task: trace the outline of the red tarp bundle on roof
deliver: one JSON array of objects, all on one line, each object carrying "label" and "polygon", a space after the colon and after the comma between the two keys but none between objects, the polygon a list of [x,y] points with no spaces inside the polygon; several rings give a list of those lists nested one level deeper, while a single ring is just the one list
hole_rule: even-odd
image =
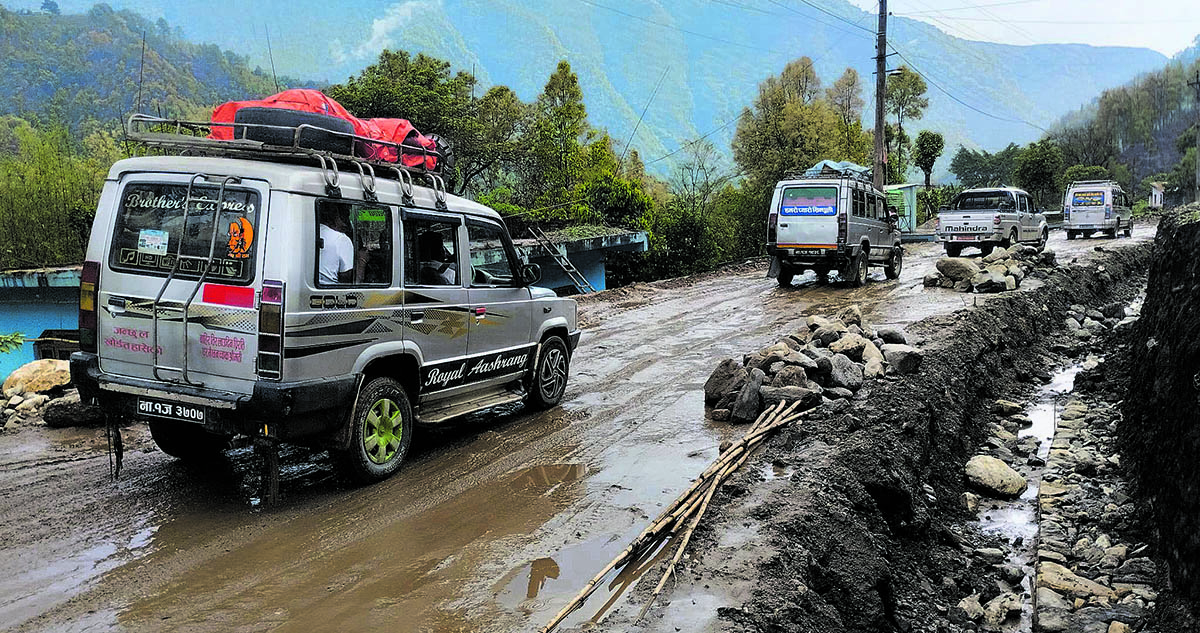
[{"label": "red tarp bundle on roof", "polygon": [[[437,169],[436,143],[416,130],[408,120],[387,118],[359,119],[348,112],[341,104],[317,90],[303,89],[290,89],[260,100],[235,101],[222,104],[214,109],[210,122],[227,125],[216,125],[211,128],[209,138],[220,140],[232,140],[234,136],[234,127],[237,111],[243,108],[276,108],[294,110],[337,117],[350,122],[356,135],[389,142],[404,146],[400,160],[404,165],[411,167],[424,167],[431,170]],[[397,162],[396,149],[385,145],[359,142],[355,144],[355,153],[364,158],[386,162]]]}]

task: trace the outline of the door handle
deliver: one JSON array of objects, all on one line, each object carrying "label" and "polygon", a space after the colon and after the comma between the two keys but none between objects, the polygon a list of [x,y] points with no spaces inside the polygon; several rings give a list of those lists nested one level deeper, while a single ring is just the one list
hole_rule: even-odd
[{"label": "door handle", "polygon": [[124,298],[116,297],[111,297],[105,307],[111,316],[116,316],[122,314],[126,311],[126,301]]},{"label": "door handle", "polygon": [[417,311],[413,311],[409,312],[409,323],[418,323],[422,321],[426,313],[422,310]]}]

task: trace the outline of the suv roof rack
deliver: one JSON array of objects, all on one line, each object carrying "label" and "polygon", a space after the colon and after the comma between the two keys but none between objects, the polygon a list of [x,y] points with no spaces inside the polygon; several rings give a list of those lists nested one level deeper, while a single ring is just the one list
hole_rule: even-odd
[{"label": "suv roof rack", "polygon": [[[373,195],[375,175],[401,181],[411,191],[413,176],[425,177],[440,194],[445,191],[441,168],[445,165],[446,156],[416,144],[398,143],[328,129],[306,124],[287,126],[239,122],[225,123],[172,119],[137,113],[129,117],[125,131],[127,139],[144,147],[186,155],[195,155],[287,163],[316,164],[327,172],[334,171],[333,177],[327,179],[335,188],[340,164],[349,168],[344,171],[359,173]],[[363,144],[394,150],[398,159],[397,163],[305,147],[301,143],[302,134],[307,131],[346,139],[348,148]],[[255,128],[290,135],[293,141],[291,145],[275,145],[245,138],[247,129]],[[401,155],[436,157],[437,169],[408,166],[399,161]],[[233,128],[234,140],[222,140],[207,138],[214,127]]]}]

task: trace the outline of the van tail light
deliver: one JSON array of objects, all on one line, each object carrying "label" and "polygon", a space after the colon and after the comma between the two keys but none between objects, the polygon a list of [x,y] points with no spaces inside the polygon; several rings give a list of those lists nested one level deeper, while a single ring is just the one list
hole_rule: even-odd
[{"label": "van tail light", "polygon": [[281,281],[265,280],[259,295],[259,315],[257,373],[262,378],[278,380],[282,377],[283,346],[282,341],[284,312],[283,311],[284,283]]},{"label": "van tail light", "polygon": [[1064,206],[1063,212],[1064,218],[1065,219],[1069,218],[1070,216],[1070,207],[1068,206]]},{"label": "van tail light", "polygon": [[773,244],[777,242],[777,236],[778,214],[773,212],[769,214],[768,222],[767,239],[768,243]]},{"label": "van tail light", "polygon": [[97,353],[97,323],[96,304],[98,283],[100,274],[100,263],[96,261],[87,261],[83,264],[80,287],[78,326],[81,352]]},{"label": "van tail light", "polygon": [[941,229],[940,222],[940,217],[935,217],[935,223],[934,225],[935,231],[939,231]]},{"label": "van tail light", "polygon": [[997,215],[994,216],[993,221],[993,225],[998,227],[1001,223],[1001,216],[997,214]]},{"label": "van tail light", "polygon": [[1105,219],[1111,219],[1112,213],[1112,206],[1110,205],[1106,205],[1105,208]]},{"label": "van tail light", "polygon": [[839,244],[844,244],[847,239],[847,223],[848,225],[846,214],[844,210],[838,212],[838,235],[837,239]]}]

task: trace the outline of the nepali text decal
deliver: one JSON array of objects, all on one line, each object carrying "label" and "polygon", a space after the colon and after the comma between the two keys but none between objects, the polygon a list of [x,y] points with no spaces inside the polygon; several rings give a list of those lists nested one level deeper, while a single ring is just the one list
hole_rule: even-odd
[{"label": "nepali text decal", "polygon": [[792,187],[784,190],[780,211],[780,215],[787,216],[834,216],[837,212],[837,187]]},{"label": "nepali text decal", "polygon": [[491,354],[444,363],[424,368],[422,375],[422,390],[426,392],[439,391],[500,376],[521,372],[527,369],[532,357],[533,347],[526,348]]},{"label": "nepali text decal", "polygon": [[1075,191],[1072,197],[1072,206],[1103,206],[1104,202],[1104,191]]}]

